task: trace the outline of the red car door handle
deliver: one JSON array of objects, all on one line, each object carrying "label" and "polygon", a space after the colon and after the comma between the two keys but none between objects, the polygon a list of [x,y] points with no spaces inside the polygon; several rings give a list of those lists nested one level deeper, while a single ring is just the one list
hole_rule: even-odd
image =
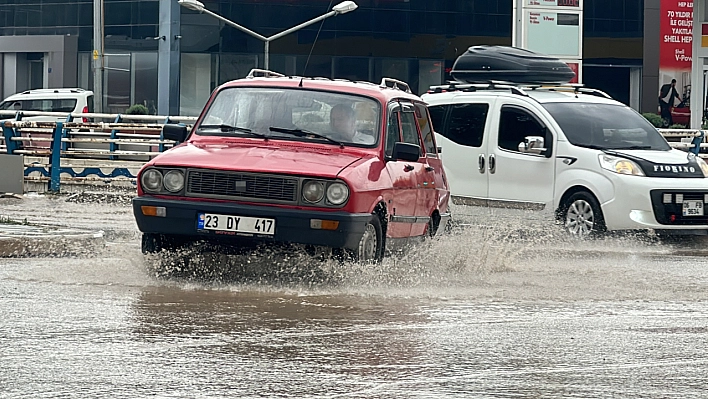
[{"label": "red car door handle", "polygon": [[426,166],[425,169],[428,172],[432,172],[436,169],[434,167],[430,166]]},{"label": "red car door handle", "polygon": [[404,166],[404,170],[405,172],[409,172],[413,170],[414,170],[414,166],[410,165],[406,165]]}]

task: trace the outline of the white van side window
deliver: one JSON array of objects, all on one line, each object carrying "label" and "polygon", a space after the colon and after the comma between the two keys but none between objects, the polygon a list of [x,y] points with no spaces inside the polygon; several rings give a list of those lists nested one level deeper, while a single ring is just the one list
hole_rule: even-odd
[{"label": "white van side window", "polygon": [[511,151],[518,151],[518,147],[520,143],[524,142],[526,137],[531,136],[543,137],[548,142],[547,131],[534,115],[522,108],[510,106],[504,106],[501,110],[499,122],[498,143],[499,148]]},{"label": "white van side window", "polygon": [[[465,103],[463,104],[453,104],[449,106],[435,106],[429,107],[433,125],[437,132],[443,136],[456,143],[464,146],[475,147],[481,147],[485,130],[489,107],[488,103]],[[445,125],[445,116],[448,111],[447,125]]]}]

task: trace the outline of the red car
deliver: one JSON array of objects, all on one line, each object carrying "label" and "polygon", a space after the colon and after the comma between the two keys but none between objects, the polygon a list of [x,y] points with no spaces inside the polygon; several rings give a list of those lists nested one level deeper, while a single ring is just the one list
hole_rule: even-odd
[{"label": "red car", "polygon": [[190,133],[183,125],[164,125],[163,136],[181,143],[150,161],[139,171],[137,195],[133,200],[134,217],[142,234],[142,252],[149,253],[173,249],[196,242],[206,242],[238,248],[287,243],[335,249],[359,261],[378,261],[383,257],[386,247],[399,239],[435,234],[451,218],[448,209],[449,189],[437,148],[426,104],[402,82],[386,78],[379,84],[318,78],[288,77],[271,72],[255,70],[246,78],[225,83],[214,91]]}]

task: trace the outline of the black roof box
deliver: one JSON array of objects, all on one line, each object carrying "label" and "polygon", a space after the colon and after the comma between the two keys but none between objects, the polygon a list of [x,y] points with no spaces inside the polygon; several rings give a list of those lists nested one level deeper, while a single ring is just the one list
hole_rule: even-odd
[{"label": "black roof box", "polygon": [[493,81],[534,84],[545,83],[567,83],[576,76],[568,65],[559,59],[520,48],[505,46],[497,46],[479,45],[470,47],[465,53],[459,56],[453,65],[451,72],[452,77],[456,80],[469,83],[487,83]]}]

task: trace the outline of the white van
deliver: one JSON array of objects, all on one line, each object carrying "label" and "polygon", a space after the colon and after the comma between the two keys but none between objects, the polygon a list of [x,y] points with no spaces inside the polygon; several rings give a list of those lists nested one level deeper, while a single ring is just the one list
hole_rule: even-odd
[{"label": "white van", "polygon": [[[14,94],[3,100],[0,104],[0,111],[7,111],[0,113],[0,119],[15,119],[13,114],[8,111],[31,111],[48,112],[73,113],[93,113],[93,92],[79,88],[58,88],[56,89],[37,89],[29,90]],[[45,122],[66,121],[66,117],[46,116],[29,116],[21,118],[24,120]]]},{"label": "white van", "polygon": [[569,234],[582,237],[608,230],[653,230],[660,234],[708,234],[708,216],[704,208],[708,205],[708,164],[692,153],[673,149],[659,132],[637,112],[599,91],[570,85],[536,86],[461,83],[434,87],[421,97],[428,103],[438,145],[442,147],[443,164],[450,186],[453,202],[458,204],[542,210],[561,221]]}]

